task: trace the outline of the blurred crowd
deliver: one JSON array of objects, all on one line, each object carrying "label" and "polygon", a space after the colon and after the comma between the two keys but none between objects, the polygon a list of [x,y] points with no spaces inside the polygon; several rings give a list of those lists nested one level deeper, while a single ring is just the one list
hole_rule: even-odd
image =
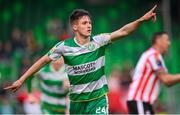
[{"label": "blurred crowd", "polygon": [[[42,42],[38,42],[36,38],[35,37],[34,32],[31,30],[24,31],[17,27],[14,27],[11,32],[11,38],[0,42],[0,65],[1,63],[0,72],[1,77],[0,94],[0,114],[24,113],[28,110],[26,107],[23,107],[23,104],[27,104],[28,96],[27,90],[25,86],[21,88],[21,90],[14,94],[10,93],[5,90],[3,90],[4,87],[12,82],[22,75],[30,66],[33,63],[41,56],[48,52],[55,44],[62,40],[64,40],[70,37],[71,37],[71,33],[66,31],[66,27],[63,27],[62,23],[60,19],[55,18],[55,19],[50,20],[47,24],[46,32],[43,32],[47,34],[47,39],[42,38]],[[39,91],[35,91],[35,95],[37,95]]]}]

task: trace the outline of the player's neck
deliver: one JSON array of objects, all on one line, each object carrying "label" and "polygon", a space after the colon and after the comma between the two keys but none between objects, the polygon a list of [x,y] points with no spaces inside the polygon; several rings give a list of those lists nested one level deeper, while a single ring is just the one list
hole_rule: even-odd
[{"label": "player's neck", "polygon": [[151,46],[160,53],[162,54],[163,52],[159,46],[155,45]]},{"label": "player's neck", "polygon": [[80,36],[82,35],[76,35],[75,38],[77,43],[81,45],[84,45],[88,43],[89,41],[90,43],[90,37]]}]

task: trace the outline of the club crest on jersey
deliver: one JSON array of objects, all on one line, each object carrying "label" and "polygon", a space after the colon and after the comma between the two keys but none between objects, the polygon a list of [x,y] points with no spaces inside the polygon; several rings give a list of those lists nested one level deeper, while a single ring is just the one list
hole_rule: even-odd
[{"label": "club crest on jersey", "polygon": [[161,68],[162,64],[160,60],[156,60],[156,64],[157,64],[159,68],[160,66]]},{"label": "club crest on jersey", "polygon": [[93,51],[95,49],[95,45],[92,43],[91,43],[86,47],[91,51]]}]

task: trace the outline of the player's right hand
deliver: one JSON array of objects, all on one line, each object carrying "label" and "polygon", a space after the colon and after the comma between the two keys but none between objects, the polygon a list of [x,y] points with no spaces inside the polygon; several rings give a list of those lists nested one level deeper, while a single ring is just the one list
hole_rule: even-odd
[{"label": "player's right hand", "polygon": [[15,92],[21,87],[22,83],[22,81],[18,80],[16,81],[11,85],[4,88],[5,90],[9,90],[13,92]]},{"label": "player's right hand", "polygon": [[152,19],[153,22],[157,21],[156,20],[156,15],[155,10],[157,6],[156,4],[154,7],[143,16],[140,18],[141,20],[145,21],[151,19]]}]

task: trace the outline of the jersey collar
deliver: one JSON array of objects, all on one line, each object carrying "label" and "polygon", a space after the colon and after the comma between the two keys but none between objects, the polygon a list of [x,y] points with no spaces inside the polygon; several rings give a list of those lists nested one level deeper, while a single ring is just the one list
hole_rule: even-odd
[{"label": "jersey collar", "polygon": [[[77,38],[75,36],[74,38],[74,42],[80,47],[84,47],[88,45],[89,43],[89,42],[83,45],[82,45],[77,42]],[[89,38],[88,38],[90,42],[91,40],[90,36]]]}]

